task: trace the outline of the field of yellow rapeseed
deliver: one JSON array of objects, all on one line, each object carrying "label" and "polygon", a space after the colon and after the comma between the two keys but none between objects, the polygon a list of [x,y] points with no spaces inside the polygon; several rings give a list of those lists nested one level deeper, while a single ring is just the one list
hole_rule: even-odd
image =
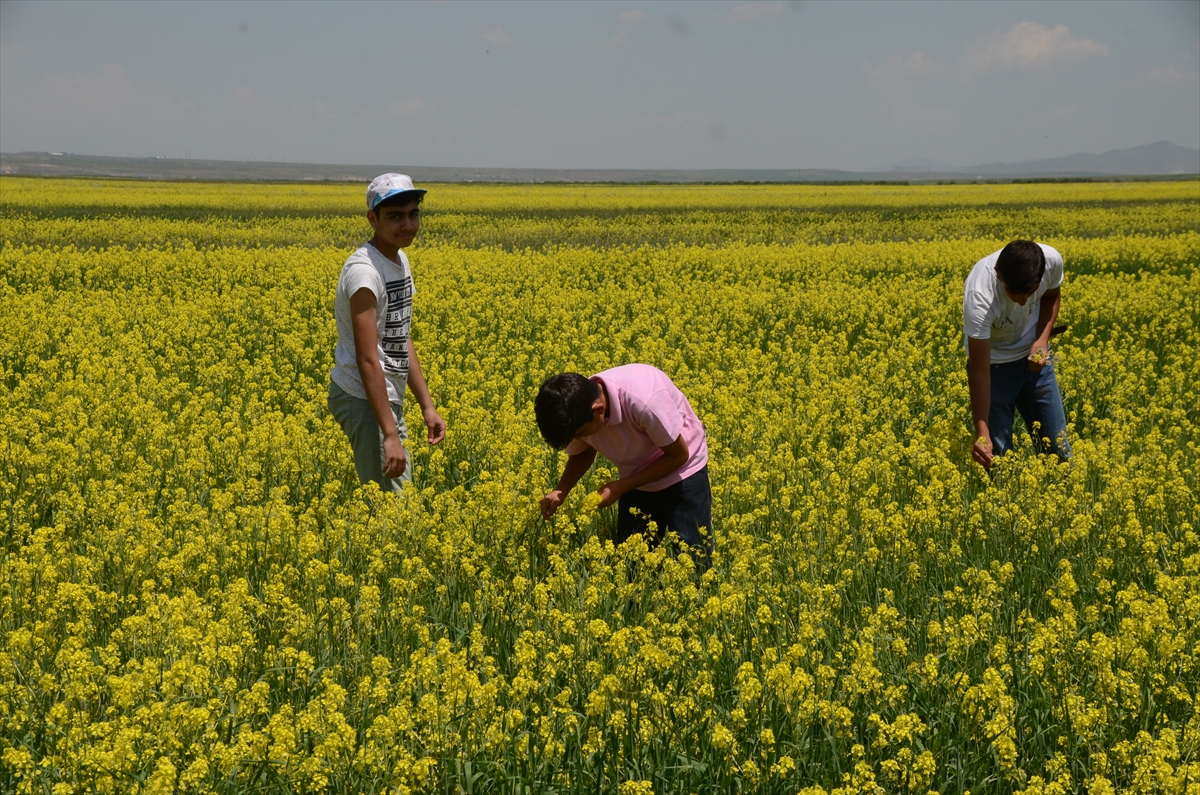
[{"label": "field of yellow rapeseed", "polygon": [[[409,252],[418,286],[414,338],[450,435],[439,447],[410,442],[416,484],[401,497],[358,495],[349,446],[324,406],[334,341],[333,288],[346,253],[368,236],[362,186],[167,184],[0,178],[0,791],[24,793],[790,793],[1200,793],[1200,183],[901,186],[430,186],[421,236]],[[714,568],[698,578],[686,560],[607,540],[616,520],[578,490],[550,524],[535,508],[562,462],[537,436],[531,402],[543,377],[562,370],[590,372],[628,361],[650,362],[673,376],[708,427],[716,529]],[[1076,458],[1068,466],[1034,454],[1026,438],[989,478],[972,462],[961,321],[961,283],[974,261],[1018,236],[1053,244],[1067,260],[1057,365]]]}]

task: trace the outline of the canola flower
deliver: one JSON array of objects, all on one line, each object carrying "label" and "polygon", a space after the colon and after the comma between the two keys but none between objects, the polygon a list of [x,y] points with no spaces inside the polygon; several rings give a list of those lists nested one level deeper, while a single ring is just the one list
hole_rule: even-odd
[{"label": "canola flower", "polygon": [[[333,343],[332,288],[347,249],[367,237],[359,187],[188,184],[0,179],[0,523],[0,791],[74,793],[309,792],[929,793],[1200,792],[1200,540],[1197,536],[1200,351],[1200,186],[1195,182],[949,186],[434,186],[420,243],[411,252],[418,285],[416,335],[451,433],[439,448],[413,443],[414,488],[401,498],[358,495],[349,449],[323,404]],[[535,509],[560,462],[538,439],[530,402],[545,374],[591,371],[627,361],[646,361],[671,373],[708,427],[716,529],[714,567],[701,577],[667,550],[609,543],[615,519],[588,494],[611,474],[597,466],[550,524]],[[1071,330],[1054,342],[1075,462],[1037,456],[1027,438],[986,477],[971,461],[960,283],[975,260],[1018,235],[1054,244],[1067,258],[1063,316]]]}]

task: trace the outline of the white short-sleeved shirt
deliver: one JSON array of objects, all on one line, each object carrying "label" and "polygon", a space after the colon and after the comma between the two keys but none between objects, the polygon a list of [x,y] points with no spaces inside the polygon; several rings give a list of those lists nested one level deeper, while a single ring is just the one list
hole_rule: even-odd
[{"label": "white short-sleeved shirt", "polygon": [[963,310],[964,318],[964,346],[967,339],[990,340],[991,362],[997,364],[1023,359],[1028,356],[1036,339],[1036,328],[1042,295],[1048,290],[1061,287],[1064,277],[1064,263],[1061,254],[1052,247],[1038,243],[1046,258],[1045,273],[1036,291],[1022,306],[1008,298],[996,275],[995,266],[1001,251],[992,253],[975,264],[965,282]]},{"label": "white short-sleeved shirt", "polygon": [[661,448],[669,445],[682,436],[687,444],[689,456],[683,466],[660,479],[638,487],[643,491],[659,491],[698,472],[707,464],[708,458],[705,430],[686,397],[661,370],[647,364],[626,364],[599,373],[591,379],[602,384],[608,397],[608,415],[604,426],[598,433],[572,440],[565,450],[570,455],[576,455],[592,447],[616,465],[621,478],[632,475],[663,455]]},{"label": "white short-sleeved shirt", "polygon": [[399,263],[392,261],[368,242],[351,254],[344,264],[337,286],[335,298],[335,314],[338,337],[331,379],[351,396],[367,399],[357,363],[350,300],[351,296],[364,287],[371,290],[376,299],[377,353],[384,373],[389,402],[403,403],[408,373],[408,344],[415,287],[407,258],[402,250],[398,252]]}]

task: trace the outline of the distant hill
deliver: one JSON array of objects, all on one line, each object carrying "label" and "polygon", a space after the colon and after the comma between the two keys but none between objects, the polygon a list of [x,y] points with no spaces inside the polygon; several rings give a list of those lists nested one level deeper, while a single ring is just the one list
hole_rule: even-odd
[{"label": "distant hill", "polygon": [[1180,146],[1164,141],[1121,150],[1113,150],[1101,154],[1081,153],[1061,157],[1012,163],[992,163],[957,169],[959,173],[1014,176],[1040,176],[1060,174],[1073,175],[1175,175],[1200,173],[1200,150]]},{"label": "distant hill", "polygon": [[898,163],[890,170],[895,171],[915,172],[920,171],[945,172],[955,172],[959,170],[960,166],[950,164],[931,158],[909,158]]},{"label": "distant hill", "polygon": [[913,158],[890,170],[856,172],[825,169],[708,169],[704,170],[600,169],[504,169],[461,167],[435,167],[397,164],[355,165],[147,158],[126,158],[39,152],[0,153],[0,175],[149,179],[154,180],[366,182],[382,172],[397,171],[409,174],[418,182],[544,183],[548,182],[619,183],[796,183],[968,181],[982,179],[1160,176],[1200,174],[1200,151],[1163,142],[1096,155],[1084,153],[1057,158],[1016,163],[992,163],[962,169],[929,159]]},{"label": "distant hill", "polygon": [[973,177],[1049,177],[1182,175],[1200,174],[1200,150],[1179,146],[1164,140],[1156,143],[1120,150],[1114,150],[1100,154],[1082,153],[1054,158],[1007,163],[995,162],[964,167],[945,163],[931,158],[910,158],[900,162],[891,169],[891,173],[913,175],[936,174],[969,175]]}]

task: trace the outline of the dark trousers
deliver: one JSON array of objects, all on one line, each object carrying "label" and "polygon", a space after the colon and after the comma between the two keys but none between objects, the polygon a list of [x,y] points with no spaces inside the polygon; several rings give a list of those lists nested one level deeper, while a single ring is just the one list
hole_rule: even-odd
[{"label": "dark trousers", "polygon": [[[674,531],[688,546],[698,572],[706,571],[711,565],[713,542],[711,511],[712,498],[707,466],[681,481],[659,491],[634,490],[619,498],[616,542],[620,544],[634,534],[642,533],[651,549],[659,544],[667,530]],[[647,534],[649,521],[656,522],[657,528],[654,538]]]}]

